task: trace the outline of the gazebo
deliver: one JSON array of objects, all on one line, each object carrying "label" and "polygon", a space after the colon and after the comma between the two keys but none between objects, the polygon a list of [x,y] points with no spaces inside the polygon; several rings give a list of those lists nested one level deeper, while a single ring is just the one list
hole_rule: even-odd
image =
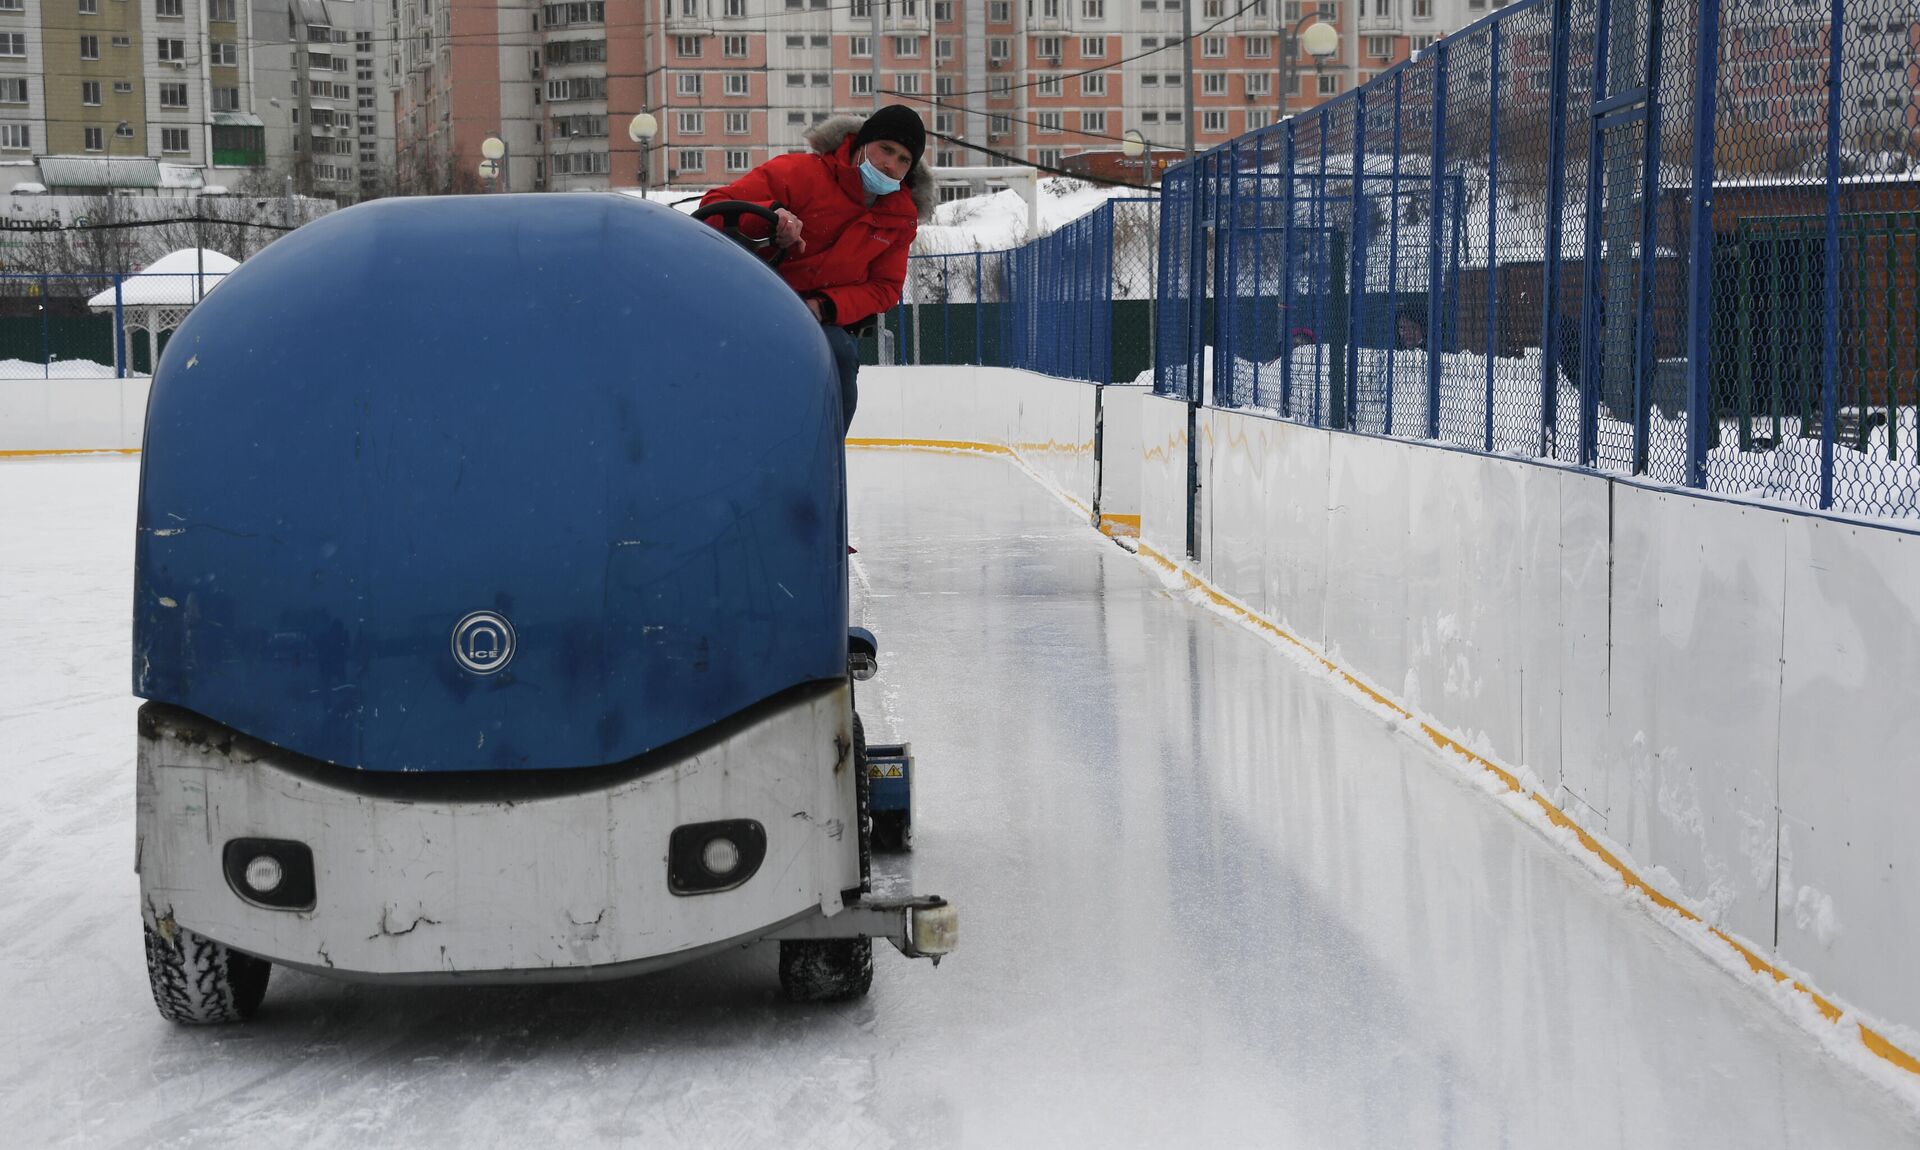
[{"label": "gazebo", "polygon": [[[157,361],[161,334],[178,326],[188,312],[226,275],[238,267],[238,261],[211,249],[182,249],[164,256],[120,284],[118,302],[123,311],[127,340],[115,339],[116,370],[123,368],[119,361],[124,344],[131,355],[131,334],[136,330],[147,331],[152,363]],[[88,299],[92,311],[111,314],[116,306],[116,290],[112,286]]]}]

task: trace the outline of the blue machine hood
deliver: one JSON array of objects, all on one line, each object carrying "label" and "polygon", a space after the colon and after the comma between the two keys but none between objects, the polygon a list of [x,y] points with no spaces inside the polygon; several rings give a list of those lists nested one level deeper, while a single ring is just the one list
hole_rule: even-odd
[{"label": "blue machine hood", "polygon": [[390,199],[341,211],[291,233],[242,266],[187,317],[162,356],[149,398],[136,556],[133,689],[290,750],[341,765],[389,772],[562,768],[618,762],[698,731],[794,685],[844,675],[847,625],[843,447],[831,354],[803,303],[764,266],[715,231],[659,206],[611,194]]}]

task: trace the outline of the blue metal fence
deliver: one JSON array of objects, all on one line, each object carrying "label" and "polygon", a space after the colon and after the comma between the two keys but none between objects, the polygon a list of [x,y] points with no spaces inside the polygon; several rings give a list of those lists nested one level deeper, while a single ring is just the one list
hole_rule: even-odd
[{"label": "blue metal fence", "polygon": [[32,273],[0,273],[0,378],[88,378],[150,374],[173,329],[201,297],[221,281],[223,271],[143,272],[136,275]]},{"label": "blue metal fence", "polygon": [[1118,198],[1041,238],[1015,249],[913,256],[900,305],[886,319],[896,360],[913,364],[975,364],[1023,368],[1052,375],[1098,382],[1129,382],[1152,368],[1155,246],[1159,232],[1156,199]]},{"label": "blue metal fence", "polygon": [[1920,516],[1920,292],[1920,11],[1904,0],[1520,0],[1324,106],[1223,145],[1168,171],[1163,184],[1155,386],[1162,393],[1357,432],[1443,440],[1471,450],[1539,457],[1662,481],[1866,514]]}]

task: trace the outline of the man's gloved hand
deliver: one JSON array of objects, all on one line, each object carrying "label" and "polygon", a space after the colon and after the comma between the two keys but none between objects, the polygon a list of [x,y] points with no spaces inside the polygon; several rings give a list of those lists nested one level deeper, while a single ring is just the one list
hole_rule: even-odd
[{"label": "man's gloved hand", "polygon": [[805,243],[802,237],[803,224],[799,217],[785,208],[779,208],[776,213],[778,218],[775,240],[776,246],[783,249],[790,248],[797,248],[798,252],[805,252]]}]

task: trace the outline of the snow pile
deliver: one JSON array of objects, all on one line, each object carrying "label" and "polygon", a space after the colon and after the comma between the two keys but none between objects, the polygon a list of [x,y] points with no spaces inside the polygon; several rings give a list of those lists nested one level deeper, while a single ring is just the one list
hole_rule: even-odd
[{"label": "snow pile", "polygon": [[0,360],[0,379],[49,378],[114,378],[115,370],[111,364],[103,364],[83,359],[55,360],[48,364],[17,359]]},{"label": "snow pile", "polygon": [[[915,255],[1002,250],[1017,247],[1032,237],[1028,235],[1028,207],[1020,193],[1009,189],[941,204],[936,208],[933,219],[921,226],[912,251]],[[1093,211],[1110,199],[1142,197],[1144,189],[1098,185],[1067,177],[1040,178],[1037,191],[1039,235],[1044,236]]]}]

